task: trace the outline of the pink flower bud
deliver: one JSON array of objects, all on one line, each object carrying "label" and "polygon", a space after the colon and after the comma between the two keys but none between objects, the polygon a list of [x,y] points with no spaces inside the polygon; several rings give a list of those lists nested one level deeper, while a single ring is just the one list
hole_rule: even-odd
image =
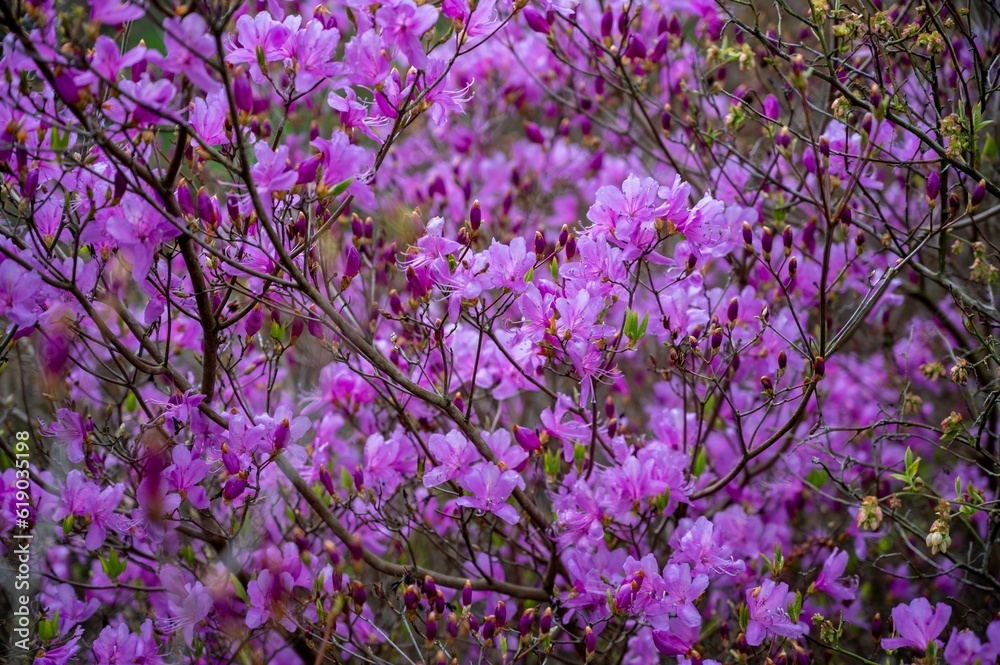
[{"label": "pink flower bud", "polygon": [[525,122],[524,127],[526,136],[530,142],[540,145],[545,145],[545,138],[541,130],[537,124],[533,122]]},{"label": "pink flower bud", "polygon": [[242,495],[246,488],[247,484],[246,479],[238,475],[229,478],[225,484],[223,490],[223,497],[226,502],[230,502]]},{"label": "pink flower bud", "polygon": [[524,17],[528,25],[532,30],[541,34],[548,34],[552,28],[543,14],[532,6],[528,5],[523,10]]},{"label": "pink flower bud", "polygon": [[535,430],[521,427],[515,425],[513,428],[514,437],[517,443],[528,453],[533,453],[541,448],[541,444],[538,436]]}]

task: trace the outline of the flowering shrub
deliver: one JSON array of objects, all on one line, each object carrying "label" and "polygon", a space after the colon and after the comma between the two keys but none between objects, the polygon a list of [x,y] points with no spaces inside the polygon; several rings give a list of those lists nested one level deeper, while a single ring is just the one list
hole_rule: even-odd
[{"label": "flowering shrub", "polygon": [[[1000,15],[990,2],[661,2],[633,0],[418,0],[299,2],[103,0],[75,3],[0,0],[0,290],[5,425],[36,432],[30,473],[3,439],[1,546],[11,554],[18,534],[35,534],[31,637],[3,654],[40,663],[714,663],[994,663],[1000,655],[1000,312],[997,305],[1000,163],[993,117],[1000,106]],[[18,479],[29,478],[32,507],[27,524],[12,518]]]}]

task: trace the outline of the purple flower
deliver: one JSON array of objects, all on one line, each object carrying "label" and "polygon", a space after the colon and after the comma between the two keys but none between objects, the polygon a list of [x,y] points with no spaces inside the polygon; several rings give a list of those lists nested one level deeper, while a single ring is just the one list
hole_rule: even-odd
[{"label": "purple flower", "polygon": [[506,288],[516,293],[522,293],[526,288],[525,277],[534,265],[535,261],[535,253],[526,251],[526,243],[523,237],[515,237],[508,246],[494,240],[488,251],[489,271],[492,286],[499,288]]},{"label": "purple flower", "polygon": [[185,583],[183,588],[176,594],[171,594],[169,605],[171,617],[168,621],[164,622],[164,627],[172,632],[180,632],[184,638],[186,644],[190,647],[193,641],[195,628],[207,617],[213,608],[214,602],[212,595],[201,582]]},{"label": "purple flower", "polygon": [[23,327],[29,327],[37,321],[37,316],[34,310],[37,304],[38,292],[41,286],[41,279],[36,273],[24,269],[13,260],[5,260],[0,266],[0,314],[16,325]]},{"label": "purple flower", "polygon": [[204,53],[215,53],[214,39],[208,32],[205,20],[198,13],[190,13],[182,18],[169,18],[163,21],[163,40],[168,54],[162,56],[153,50],[150,54],[150,59],[155,59],[165,73],[182,74],[203,91],[208,92],[219,90],[222,86],[212,76],[204,58]]},{"label": "purple flower", "polygon": [[438,461],[438,465],[424,474],[423,483],[426,488],[435,487],[455,478],[471,466],[478,456],[476,451],[465,437],[458,430],[453,430],[446,435],[434,434],[429,437],[427,444],[431,453]]},{"label": "purple flower", "polygon": [[388,44],[399,48],[409,60],[410,65],[418,69],[425,68],[428,61],[421,42],[422,35],[435,25],[438,19],[438,11],[433,5],[425,4],[418,7],[412,0],[403,0],[392,5],[379,8],[376,14],[376,20],[383,30],[382,35]]},{"label": "purple flower", "polygon": [[834,549],[833,553],[827,558],[819,575],[814,583],[815,590],[822,592],[835,599],[846,601],[855,600],[858,583],[857,579],[851,579],[846,586],[839,582],[844,576],[849,557],[847,552]]},{"label": "purple flower", "polygon": [[[978,637],[970,631],[959,631],[954,627],[944,650],[945,662],[949,665],[976,665],[983,647]],[[983,658],[980,662],[989,663],[987,659]]]},{"label": "purple flower", "polygon": [[898,637],[883,639],[882,644],[883,648],[890,650],[909,647],[922,652],[926,650],[931,642],[936,640],[937,636],[944,630],[950,618],[952,610],[950,606],[944,603],[939,603],[933,608],[926,598],[921,597],[913,600],[909,605],[901,604],[892,609],[892,617]]},{"label": "purple flower", "polygon": [[154,256],[159,245],[182,234],[176,227],[137,196],[130,196],[123,199],[120,206],[106,212],[106,226],[108,234],[116,240],[120,249],[132,264],[134,277],[139,280],[145,280],[152,266]]},{"label": "purple flower", "polygon": [[295,630],[295,623],[285,612],[284,601],[293,586],[293,579],[291,574],[283,571],[277,578],[267,568],[260,572],[257,578],[248,584],[247,591],[249,606],[246,617],[247,626],[252,629],[262,626],[272,619],[279,624],[289,630]]},{"label": "purple flower", "polygon": [[124,527],[123,518],[115,512],[125,494],[125,486],[120,483],[103,489],[87,480],[83,473],[78,470],[73,470],[68,474],[60,500],[54,511],[54,519],[59,520],[71,515],[89,518],[89,526],[85,541],[88,550],[92,551],[98,549],[104,542],[109,530],[120,533]]},{"label": "purple flower", "polygon": [[744,571],[745,565],[743,561],[734,560],[727,548],[718,545],[714,537],[714,524],[703,516],[685,529],[680,526],[671,539],[670,544],[675,550],[673,560],[678,563],[691,563],[693,571],[734,576]]},{"label": "purple flower", "polygon": [[264,70],[268,63],[283,60],[286,56],[286,43],[292,34],[297,31],[301,18],[296,16],[290,16],[283,23],[274,20],[269,12],[262,12],[252,17],[246,14],[240,17],[236,22],[237,37],[229,43],[230,52],[226,57],[227,63],[248,63],[251,79],[260,85],[266,81],[267,75]]},{"label": "purple flower", "polygon": [[518,484],[520,477],[515,471],[501,471],[499,467],[492,463],[486,463],[475,466],[459,480],[459,484],[471,496],[463,496],[455,501],[458,505],[486,512],[490,512],[506,522],[513,525],[519,521],[518,511],[506,502],[513,490]]},{"label": "purple flower", "polygon": [[334,62],[335,54],[340,38],[340,33],[336,28],[324,29],[323,24],[316,20],[312,20],[294,36],[294,55],[298,65],[295,80],[295,88],[297,92],[307,92],[316,86],[325,78],[343,70],[343,64]]},{"label": "purple flower", "polygon": [[406,477],[415,473],[417,465],[412,446],[400,436],[394,435],[387,439],[379,434],[372,434],[367,440],[364,449],[365,465],[363,469],[365,486],[376,486],[386,499],[393,494]]},{"label": "purple flower", "polygon": [[84,444],[89,432],[89,427],[83,416],[76,412],[69,409],[58,409],[56,413],[56,420],[42,429],[42,435],[47,436],[53,436],[60,443],[66,446],[68,459],[74,464],[78,464],[84,460]]},{"label": "purple flower", "polygon": [[628,243],[638,246],[644,246],[656,239],[655,224],[656,219],[661,213],[658,192],[661,185],[651,178],[640,179],[634,175],[630,175],[622,184],[621,189],[611,186],[604,186],[598,189],[595,198],[595,202],[588,212],[587,217],[594,225],[593,229],[610,235],[621,243]]},{"label": "purple flower", "polygon": [[296,185],[298,177],[297,172],[288,165],[289,147],[282,145],[275,151],[271,149],[265,141],[260,141],[255,146],[255,153],[258,161],[251,169],[256,187],[265,204],[272,193],[289,190]]},{"label": "purple flower", "polygon": [[806,631],[805,626],[792,622],[785,608],[789,594],[787,583],[776,584],[773,580],[767,579],[760,586],[746,591],[746,601],[749,608],[749,621],[746,632],[747,643],[752,646],[759,646],[769,634],[799,639]]},{"label": "purple flower", "polygon": [[107,25],[118,25],[141,18],[145,13],[144,8],[119,0],[90,0],[91,8],[91,20]]},{"label": "purple flower", "polygon": [[191,452],[185,445],[179,445],[173,448],[172,457],[173,464],[163,470],[163,474],[172,490],[178,492],[182,500],[187,499],[194,508],[206,510],[209,506],[209,502],[204,488],[199,484],[209,472],[209,466],[205,461],[193,457]]}]

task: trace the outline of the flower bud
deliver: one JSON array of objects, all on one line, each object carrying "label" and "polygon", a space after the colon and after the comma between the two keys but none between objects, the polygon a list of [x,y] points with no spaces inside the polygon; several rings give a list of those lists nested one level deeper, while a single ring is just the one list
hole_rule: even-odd
[{"label": "flower bud", "polygon": [[239,111],[249,113],[253,111],[253,92],[249,81],[247,77],[242,75],[238,75],[233,77],[233,92],[236,105]]},{"label": "flower bud", "polygon": [[466,580],[465,584],[462,591],[461,601],[462,607],[469,607],[472,603],[472,585],[470,580]]},{"label": "flower bud", "polygon": [[541,443],[535,430],[521,427],[515,425],[513,428],[514,437],[517,443],[529,454],[538,451],[541,447]]},{"label": "flower bud", "polygon": [[290,438],[290,424],[288,418],[283,418],[278,424],[274,432],[274,448],[276,452],[285,448]]},{"label": "flower bud", "polygon": [[761,245],[765,258],[768,259],[773,246],[773,231],[768,227],[766,225],[763,229],[761,239]]},{"label": "flower bud", "polygon": [[426,638],[429,643],[433,643],[437,636],[438,627],[437,616],[435,612],[431,611],[427,616],[426,621],[425,634],[426,632]]},{"label": "flower bud", "polygon": [[529,608],[523,612],[519,620],[518,626],[519,636],[523,639],[527,637],[530,633],[533,622],[534,612],[534,608]]},{"label": "flower bud", "polygon": [[470,224],[473,231],[478,231],[482,223],[482,214],[480,204],[477,198],[473,203],[470,212]]},{"label": "flower bud", "polygon": [[775,142],[778,147],[782,149],[786,149],[790,147],[792,138],[790,130],[787,126],[783,126],[778,131],[775,137]]},{"label": "flower bud", "polygon": [[451,612],[447,615],[446,624],[446,633],[453,639],[457,638],[459,633],[459,625],[457,613]]},{"label": "flower bud", "polygon": [[577,249],[577,243],[576,239],[574,235],[570,234],[567,240],[565,247],[565,251],[567,259],[571,261],[575,257]]},{"label": "flower bud", "polygon": [[790,225],[786,225],[783,230],[782,235],[783,250],[786,257],[790,255],[793,243],[793,233]]},{"label": "flower bud", "polygon": [[346,250],[344,274],[348,278],[352,278],[358,275],[360,270],[360,254],[357,248],[352,244],[348,244]]},{"label": "flower bud", "polygon": [[590,625],[588,625],[585,630],[584,643],[586,652],[588,657],[596,651],[597,638]]},{"label": "flower bud", "polygon": [[969,201],[969,208],[970,212],[976,209],[984,200],[986,193],[986,183],[985,179],[981,179],[974,188]]},{"label": "flower bud", "polygon": [[539,632],[542,637],[548,635],[551,629],[553,620],[553,613],[551,607],[547,607],[544,612],[540,620]]},{"label": "flower bud", "polygon": [[602,16],[600,27],[600,31],[602,38],[610,38],[613,27],[613,19],[614,19],[612,11],[609,8]]},{"label": "flower bud", "polygon": [[930,207],[934,207],[940,192],[940,177],[937,170],[931,172],[926,181],[925,190],[925,197]]},{"label": "flower bud", "polygon": [[569,236],[569,230],[568,225],[564,224],[561,229],[558,238],[558,245],[560,248],[566,246]]},{"label": "flower bud", "polygon": [[790,257],[788,264],[788,273],[790,278],[794,278],[797,272],[797,261],[796,257]]},{"label": "flower bud", "polygon": [[429,598],[435,597],[437,594],[437,589],[436,584],[432,576],[428,575],[425,575],[423,587],[424,594]]},{"label": "flower bud", "polygon": [[332,477],[326,467],[321,467],[319,473],[320,482],[326,490],[331,496],[335,494],[335,488]]},{"label": "flower bud", "polygon": [[768,375],[764,375],[760,377],[760,382],[762,387],[766,393],[773,393],[773,383],[771,379]]},{"label": "flower bud", "polygon": [[545,138],[538,125],[533,122],[527,122],[524,126],[526,136],[530,142],[540,145],[545,145]]},{"label": "flower bud", "polygon": [[877,83],[872,83],[870,90],[870,98],[873,108],[878,109],[882,104],[883,99],[882,94],[880,88]]},{"label": "flower bud", "polygon": [[730,323],[735,323],[738,317],[739,313],[739,302],[738,298],[734,297],[730,301],[727,310],[727,318]]},{"label": "flower bud", "polygon": [[506,605],[503,600],[499,600],[497,603],[494,614],[498,627],[501,628],[506,625],[507,614]]},{"label": "flower bud", "polygon": [[753,246],[753,241],[752,230],[748,221],[744,221],[742,225],[742,234],[744,243],[747,248],[752,250]]},{"label": "flower bud", "polygon": [[541,34],[548,34],[552,28],[543,14],[531,5],[526,5],[523,10],[524,17],[528,25],[532,30]]},{"label": "flower bud", "polygon": [[189,216],[194,216],[195,210],[194,200],[189,186],[186,181],[182,180],[176,191],[176,199],[182,215]]},{"label": "flower bud", "polygon": [[957,192],[953,191],[949,193],[948,200],[948,205],[949,213],[952,217],[958,212],[960,205],[960,198]]},{"label": "flower bud", "polygon": [[413,584],[407,586],[404,592],[404,605],[408,611],[415,611],[419,601],[419,592]]},{"label": "flower bud", "polygon": [[825,360],[823,356],[816,356],[813,362],[813,367],[814,373],[817,378],[822,378],[825,374]]},{"label": "flower bud", "polygon": [[861,129],[865,134],[870,136],[873,126],[874,119],[871,113],[866,113],[863,117],[861,121]]},{"label": "flower bud", "polygon": [[490,615],[485,618],[481,633],[484,641],[490,641],[495,637],[497,626],[496,616]]},{"label": "flower bud", "polygon": [[366,601],[366,591],[364,585],[359,581],[354,581],[352,588],[352,599],[355,605],[356,612],[360,614],[363,607]]},{"label": "flower bud", "polygon": [[546,242],[544,236],[541,231],[536,231],[534,242],[534,247],[536,256],[543,256],[545,252]]},{"label": "flower bud", "polygon": [[877,644],[881,642],[883,629],[883,622],[880,613],[876,613],[873,619],[871,627],[871,633],[876,643]]},{"label": "flower bud", "polygon": [[225,502],[227,503],[231,502],[243,494],[247,486],[247,480],[238,474],[229,478],[226,482],[223,489],[223,497]]},{"label": "flower bud", "polygon": [[477,617],[473,614],[469,613],[468,621],[470,632],[474,633],[479,631],[480,626]]}]

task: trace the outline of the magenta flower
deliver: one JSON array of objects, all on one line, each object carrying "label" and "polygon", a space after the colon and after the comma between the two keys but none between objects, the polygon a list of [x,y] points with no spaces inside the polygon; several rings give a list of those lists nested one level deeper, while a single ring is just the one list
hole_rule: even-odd
[{"label": "magenta flower", "polygon": [[907,647],[924,652],[932,642],[940,643],[936,639],[946,626],[951,616],[952,608],[944,603],[939,603],[933,608],[926,598],[921,597],[913,600],[909,605],[901,604],[894,607],[891,614],[896,629],[897,637],[882,639],[883,649],[892,650]]},{"label": "magenta flower", "polygon": [[381,34],[389,45],[398,47],[408,59],[410,64],[418,69],[425,68],[428,61],[421,42],[421,36],[436,24],[438,17],[438,11],[433,5],[425,4],[418,7],[412,0],[403,0],[393,5],[380,7],[376,14],[376,20],[383,30]]},{"label": "magenta flower", "polygon": [[145,13],[144,8],[119,0],[90,0],[91,8],[91,20],[107,25],[118,25],[141,18]]},{"label": "magenta flower", "polygon": [[493,514],[511,525],[516,524],[519,520],[518,511],[506,502],[521,478],[518,473],[510,470],[501,472],[500,468],[491,462],[474,466],[459,480],[459,484],[469,495],[455,500],[458,505]]},{"label": "magenta flower", "polygon": [[16,325],[26,327],[32,326],[37,320],[37,316],[34,310],[37,304],[38,292],[41,286],[41,279],[36,273],[24,269],[13,260],[5,260],[0,265],[0,314]]},{"label": "magenta flower", "polygon": [[72,463],[78,464],[84,460],[84,446],[90,427],[82,415],[69,409],[58,409],[56,413],[56,420],[41,429],[41,433],[45,436],[53,436],[60,443],[66,446],[67,456]]},{"label": "magenta flower", "polygon": [[212,76],[204,58],[204,54],[215,52],[214,40],[208,32],[205,20],[198,13],[190,13],[182,18],[170,18],[163,21],[164,34],[163,38],[167,53],[161,56],[158,52],[151,52],[151,60],[155,57],[157,62],[164,71],[173,74],[182,74],[204,92],[211,92],[221,89],[221,84]]},{"label": "magenta flower", "polygon": [[491,277],[491,285],[498,288],[506,288],[516,293],[521,293],[526,289],[525,277],[535,263],[535,253],[526,251],[526,243],[523,237],[516,237],[507,246],[494,240],[488,251],[489,266],[488,271]]},{"label": "magenta flower", "polygon": [[703,516],[692,524],[686,528],[679,526],[669,542],[675,550],[673,560],[678,563],[690,563],[694,571],[733,576],[743,572],[746,564],[742,561],[734,560],[727,548],[719,545],[714,536],[714,524]]},{"label": "magenta flower", "polygon": [[264,140],[255,144],[255,153],[258,161],[251,169],[256,187],[263,201],[267,201],[273,193],[289,190],[296,185],[298,177],[296,171],[288,166],[289,147],[282,145],[276,151],[271,149]]},{"label": "magenta flower", "polygon": [[457,430],[453,430],[446,435],[434,434],[429,437],[427,443],[429,450],[438,462],[438,466],[425,472],[423,479],[424,487],[435,487],[455,478],[471,466],[478,457],[478,453],[468,440]]},{"label": "magenta flower", "polygon": [[246,625],[252,629],[265,625],[268,621],[272,620],[289,630],[295,630],[296,626],[294,622],[285,610],[284,602],[291,590],[294,582],[291,573],[283,572],[276,578],[269,569],[263,569],[256,579],[251,581],[247,587],[247,593],[249,606],[246,617]]},{"label": "magenta flower", "polygon": [[137,196],[127,196],[118,207],[107,211],[106,226],[108,234],[118,242],[119,248],[132,265],[134,276],[139,280],[145,280],[151,268],[156,251],[159,245],[180,235],[181,231]]},{"label": "magenta flower", "polygon": [[954,627],[943,652],[945,661],[949,665],[976,665],[976,663],[988,663],[992,661],[985,658],[980,659],[983,646],[978,637],[970,631],[959,631]]},{"label": "magenta flower", "polygon": [[366,441],[364,448],[365,465],[363,469],[365,485],[376,487],[386,499],[393,494],[406,477],[416,472],[417,461],[413,453],[413,447],[403,436],[395,435],[386,438],[379,434],[372,434]]},{"label": "magenta flower", "polygon": [[88,70],[76,76],[74,82],[78,85],[86,85],[93,82],[115,82],[122,70],[139,62],[146,56],[147,50],[144,46],[137,46],[122,54],[118,44],[107,35],[101,35],[95,40],[92,59]]},{"label": "magenta flower", "polygon": [[286,56],[286,43],[293,33],[297,31],[301,19],[297,16],[290,16],[283,23],[274,20],[269,12],[264,11],[252,16],[245,14],[238,19],[236,25],[237,37],[229,43],[230,52],[226,57],[227,62],[248,64],[250,76],[255,83],[262,84],[267,80],[267,74],[262,67],[266,68],[269,63],[283,60]]},{"label": "magenta flower", "polygon": [[846,601],[855,600],[858,583],[857,579],[849,579],[847,586],[839,582],[844,576],[849,557],[847,552],[834,549],[833,553],[827,558],[819,575],[814,583],[815,590],[822,592],[835,599]]},{"label": "magenta flower", "polygon": [[293,51],[298,66],[295,79],[295,88],[297,92],[309,91],[323,81],[326,77],[334,75],[344,70],[343,64],[335,62],[335,54],[340,38],[340,33],[336,28],[326,29],[318,20],[312,20],[295,35]]},{"label": "magenta flower", "polygon": [[627,243],[640,247],[647,245],[656,240],[655,222],[661,213],[658,191],[661,186],[651,178],[640,179],[634,175],[630,175],[623,183],[621,189],[610,186],[604,186],[598,189],[595,198],[595,202],[588,212],[587,217],[594,225],[595,230],[609,235],[620,243]]},{"label": "magenta flower", "polygon": [[162,473],[167,480],[171,490],[178,492],[182,500],[186,498],[195,509],[207,509],[210,505],[204,488],[199,484],[209,472],[209,466],[205,461],[194,457],[189,449],[183,445],[179,445],[173,448],[172,457],[173,464],[164,469]]},{"label": "magenta flower", "polygon": [[761,585],[746,592],[746,601],[749,608],[749,621],[746,632],[747,643],[752,646],[759,646],[768,635],[781,636],[796,639],[806,633],[806,626],[792,622],[785,608],[789,595],[787,583],[776,584],[772,579],[766,579]]},{"label": "magenta flower", "polygon": [[191,647],[194,637],[194,630],[209,614],[213,608],[214,602],[211,592],[200,582],[186,583],[179,593],[171,595],[169,602],[171,618],[162,625],[171,632],[181,632],[187,646]]}]

